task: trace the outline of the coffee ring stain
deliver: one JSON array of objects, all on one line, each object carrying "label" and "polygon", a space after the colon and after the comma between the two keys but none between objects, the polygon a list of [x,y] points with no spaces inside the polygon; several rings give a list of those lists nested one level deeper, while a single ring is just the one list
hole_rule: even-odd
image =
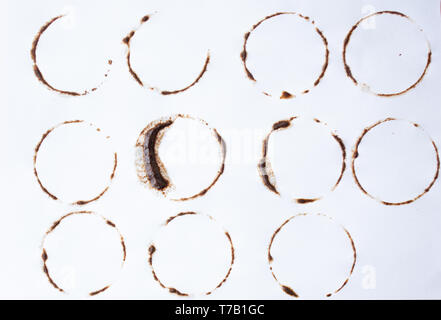
[{"label": "coffee ring stain", "polygon": [[[359,156],[359,147],[362,141],[366,134],[376,127],[387,122],[400,120],[395,118],[390,117],[383,120],[381,120],[370,126],[364,129],[360,137],[358,138],[353,151],[351,168],[352,166],[352,173],[355,181],[360,190],[366,195],[384,205],[391,206],[397,206],[406,205],[414,202],[428,193],[438,179],[440,170],[440,161],[438,148],[434,140],[430,136],[426,134],[430,140],[435,152],[436,156],[436,171],[433,179],[421,194],[411,199],[405,201],[399,202],[389,202],[379,199],[368,192],[362,185],[357,176],[355,166],[355,162]],[[411,125],[424,131],[420,125],[416,123],[410,123]]]},{"label": "coffee ring stain", "polygon": [[[53,223],[44,236],[42,243],[42,253],[41,257],[43,262],[43,270],[49,282],[54,288],[63,293],[67,293],[65,289],[61,288],[53,279],[50,274],[49,269],[47,265],[47,261],[49,257],[47,252],[44,246],[47,236],[52,232],[59,226],[62,221],[71,216],[76,215],[93,215],[103,219],[106,224],[117,231],[119,235],[120,239],[120,243],[122,248],[123,257],[122,259],[121,268],[123,267],[126,260],[126,247],[124,239],[121,233],[114,223],[111,221],[91,211],[75,211],[77,212],[72,212],[65,215]],[[110,284],[102,288],[89,293],[89,296],[94,296],[99,294],[105,291],[112,285]]]},{"label": "coffee ring stain", "polygon": [[[84,123],[84,120],[72,120],[68,121],[65,121],[51,128],[44,133],[41,138],[34,150],[33,165],[33,171],[39,185],[43,192],[47,194],[51,199],[56,200],[60,200],[53,192],[48,190],[44,185],[41,180],[38,173],[37,166],[37,161],[38,153],[43,143],[48,136],[56,129],[64,125]],[[113,179],[114,179],[118,162],[116,151],[114,154],[114,165],[112,171],[110,175],[109,184],[95,197],[91,199],[81,200],[74,201],[71,205],[85,205],[95,201],[101,198],[108,190]],[[96,128],[97,132],[101,132],[101,128]],[[94,124],[89,124],[92,126]],[[105,138],[109,138],[108,136]]]},{"label": "coffee ring stain", "polygon": [[[269,265],[269,268],[273,277],[278,284],[285,293],[296,298],[299,297],[298,293],[290,287],[286,285],[281,283],[278,279],[273,269],[272,265],[274,261],[274,258],[271,253],[271,249],[275,238],[280,231],[290,222],[294,220],[295,218],[304,216],[313,215],[306,213],[302,213],[291,217],[282,223],[282,225],[276,229],[271,238],[268,248],[267,257]],[[357,253],[356,249],[355,244],[351,235],[347,229],[343,226],[339,225],[343,230],[347,236],[350,242],[353,253],[353,262],[351,268],[347,277],[343,282],[341,286],[334,291],[325,295],[326,297],[330,297],[335,294],[341,291],[345,287],[353,273],[357,259]],[[328,219],[332,222],[335,223],[334,219],[324,214],[315,214]]]},{"label": "coffee ring stain", "polygon": [[[46,80],[38,65],[37,60],[37,49],[40,39],[43,34],[53,23],[62,18],[66,15],[60,15],[53,18],[43,25],[38,32],[34,38],[30,52],[31,58],[33,62],[33,70],[35,75],[39,81],[51,90],[56,92],[62,94],[70,96],[84,96],[92,92],[96,91],[104,82],[104,80],[97,86],[90,89],[85,90],[82,92],[72,91],[57,89]],[[110,72],[110,67],[114,61],[108,59],[108,64],[109,68],[104,75],[104,78],[107,78]]]},{"label": "coffee ring stain", "polygon": [[[276,186],[276,179],[273,169],[272,171],[271,163],[268,158],[268,148],[269,140],[272,134],[277,131],[286,129],[292,126],[292,122],[299,117],[295,116],[286,120],[282,120],[277,122],[273,124],[272,129],[269,134],[268,133],[263,142],[262,151],[262,157],[258,164],[258,171],[264,185],[271,191],[276,194],[280,196],[280,192],[278,190]],[[337,180],[337,181],[331,189],[331,192],[335,190],[341,181],[343,176],[346,169],[346,148],[344,143],[342,139],[335,133],[331,132],[332,137],[336,140],[341,150],[342,154],[342,163],[341,172]],[[301,198],[295,199],[293,200],[299,204],[306,204],[314,202],[319,200],[323,197],[316,198]],[[318,119],[314,118],[313,121],[319,124],[327,125],[324,123]]]},{"label": "coffee ring stain", "polygon": [[126,60],[129,71],[131,75],[138,84],[142,87],[146,87],[151,90],[156,91],[165,96],[177,94],[186,91],[198,83],[203,76],[206,72],[208,68],[208,64],[210,63],[210,52],[208,51],[205,61],[201,70],[197,77],[188,85],[183,88],[175,90],[163,90],[159,88],[153,86],[147,85],[143,82],[137,72],[133,68],[131,62],[131,41],[134,36],[139,29],[143,26],[143,24],[150,20],[152,15],[150,14],[144,16],[140,21],[139,25],[134,29],[129,32],[126,37],[124,37],[122,41],[127,47]]},{"label": "coffee ring stain", "polygon": [[[307,16],[294,12],[278,12],[273,14],[269,15],[262,19],[252,26],[252,28],[244,34],[244,41],[242,50],[240,54],[241,59],[243,64],[244,70],[249,80],[256,82],[258,82],[253,74],[249,69],[247,65],[248,54],[247,49],[247,43],[250,36],[254,30],[267,20],[282,15],[293,15],[298,17],[312,24],[315,30],[322,40],[325,48],[325,60],[322,66],[322,69],[320,74],[314,82],[313,87],[318,86],[325,74],[329,64],[329,54],[328,41],[321,30],[317,27],[314,20]],[[291,99],[296,97],[296,95],[283,89],[280,95],[280,99]],[[302,94],[306,94],[310,92],[310,89],[306,89],[299,93]],[[266,96],[272,96],[268,92],[263,92]]]},{"label": "coffee ring stain", "polygon": [[[359,82],[355,77],[347,61],[346,54],[347,56],[347,49],[354,31],[365,21],[370,18],[375,16],[387,14],[399,16],[406,19],[412,23],[416,24],[410,17],[400,12],[394,11],[379,11],[381,12],[372,13],[361,19],[354,25],[351,28],[349,32],[345,38],[343,45],[343,49],[342,53],[344,66],[346,73],[347,77],[349,77],[355,85],[359,85],[367,90],[371,93],[377,96],[382,97],[389,97],[398,96],[406,93],[413,89],[422,81],[425,76],[430,65],[432,60],[432,53],[431,46],[429,40],[425,36],[428,48],[427,60],[426,65],[421,75],[416,82],[411,85],[406,89],[399,92],[393,93],[381,93],[373,92],[370,87],[363,83],[360,84]],[[419,26],[418,28],[422,33],[423,31]]]},{"label": "coffee ring stain", "polygon": [[[171,293],[179,296],[186,297],[192,296],[194,294],[182,292],[177,289],[173,287],[167,286],[160,280],[153,266],[153,258],[158,249],[153,242],[149,245],[148,252],[148,262],[150,266],[154,280],[163,288],[168,290]],[[231,248],[231,261],[230,266],[223,280],[219,282],[215,288],[206,292],[202,295],[211,295],[214,291],[222,286],[226,282],[230,275],[235,261],[235,250],[233,244],[232,239],[228,231],[224,230],[224,233],[228,240]],[[178,218],[180,218],[191,215],[202,215],[199,213],[193,212],[182,212],[178,214],[167,219],[163,226],[165,227]],[[213,217],[206,215],[212,221],[216,221]]]},{"label": "coffee ring stain", "polygon": [[142,183],[158,191],[165,196],[175,187],[168,176],[167,171],[159,156],[158,150],[162,139],[165,133],[173,124],[178,118],[185,119],[189,119],[202,122],[205,126],[209,127],[220,146],[221,159],[221,164],[217,174],[209,186],[203,189],[199,192],[191,196],[170,200],[177,201],[185,201],[194,199],[205,195],[217,182],[224,171],[226,158],[226,143],[216,129],[210,128],[206,122],[202,120],[193,118],[187,115],[178,114],[173,116],[160,119],[151,123],[143,130],[139,136],[135,146],[137,150],[136,165],[138,177]]}]

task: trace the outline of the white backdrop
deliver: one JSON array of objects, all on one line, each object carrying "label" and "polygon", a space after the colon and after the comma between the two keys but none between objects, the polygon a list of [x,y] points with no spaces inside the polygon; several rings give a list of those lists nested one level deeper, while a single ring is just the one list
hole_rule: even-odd
[{"label": "white backdrop", "polygon": [[[353,274],[345,288],[330,299],[441,298],[441,210],[440,203],[441,187],[439,180],[427,195],[410,205],[394,207],[384,206],[363,194],[356,185],[350,171],[346,171],[338,188],[322,200],[306,205],[297,204],[286,198],[279,198],[264,187],[257,172],[257,164],[262,140],[274,122],[296,115],[322,119],[343,138],[349,153],[364,128],[386,117],[403,118],[420,124],[440,147],[441,143],[440,79],[441,27],[439,0],[359,0],[313,1],[309,0],[241,1],[116,1],[1,1],[0,5],[0,32],[2,43],[0,54],[0,189],[1,195],[0,246],[2,254],[0,266],[0,298],[62,299],[71,297],[60,293],[49,284],[42,270],[40,245],[45,232],[56,219],[79,208],[54,201],[42,192],[33,174],[33,155],[35,146],[48,128],[67,120],[82,119],[98,126],[109,136],[118,156],[116,176],[108,192],[99,200],[83,207],[97,212],[114,222],[125,237],[127,248],[127,261],[112,288],[93,299],[131,298],[136,299],[163,299],[176,298],[154,282],[147,261],[147,248],[164,220],[182,211],[197,211],[213,216],[231,235],[236,249],[236,260],[231,275],[225,284],[208,298],[255,299],[290,299],[275,282],[268,268],[267,249],[272,234],[287,218],[302,212],[325,213],[350,230],[356,246],[358,259]],[[204,197],[182,203],[170,201],[145,188],[138,181],[135,168],[135,143],[140,132],[150,121],[177,113],[188,114],[205,120],[225,137],[229,154],[225,172],[216,185]],[[280,11],[296,11],[312,17],[329,41],[330,58],[327,72],[321,83],[308,94],[287,101],[266,97],[246,78],[240,58],[244,33],[265,16]],[[420,85],[405,95],[392,98],[381,98],[362,91],[346,76],[341,56],[344,39],[351,26],[372,10],[396,10],[409,15],[422,27],[432,47],[432,64]],[[126,48],[121,41],[144,15],[153,12],[182,18],[164,22],[163,29],[170,34],[188,24],[200,41],[163,44],[168,48],[177,47],[173,53],[163,55],[177,59],[172,65],[176,73],[192,71],[209,48],[212,57],[207,72],[198,84],[185,93],[171,96],[162,96],[139,86],[128,73],[125,57]],[[64,33],[87,35],[89,28],[91,37],[77,37],[78,45],[69,64],[55,53],[52,58],[42,39],[41,60],[54,75],[64,63],[67,69],[59,83],[93,85],[100,82],[109,58],[113,60],[109,77],[97,91],[83,97],[67,97],[48,90],[35,78],[29,51],[35,34],[43,24],[67,9],[71,10],[72,23],[51,26],[61,40]],[[194,62],[191,49],[202,52]],[[193,43],[201,44],[200,48],[187,49]]]}]

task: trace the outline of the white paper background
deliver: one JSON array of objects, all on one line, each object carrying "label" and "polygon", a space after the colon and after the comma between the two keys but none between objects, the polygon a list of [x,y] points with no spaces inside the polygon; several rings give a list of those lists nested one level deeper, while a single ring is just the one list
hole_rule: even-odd
[{"label": "white paper background", "polygon": [[[147,248],[162,222],[181,211],[199,211],[214,216],[232,235],[237,255],[233,271],[227,282],[209,298],[256,299],[288,299],[273,279],[267,264],[267,247],[273,231],[290,216],[302,212],[321,212],[333,217],[351,232],[357,248],[358,258],[354,273],[347,285],[334,299],[409,298],[441,298],[441,220],[439,203],[441,188],[439,181],[428,194],[413,204],[399,207],[386,207],[367,197],[356,186],[350,171],[346,172],[339,188],[323,200],[307,205],[298,205],[275,196],[264,187],[259,178],[251,146],[258,150],[264,135],[274,122],[295,115],[317,117],[336,129],[350,151],[364,127],[389,116],[407,119],[420,124],[441,145],[440,72],[441,17],[439,0],[335,1],[231,1],[98,1],[2,1],[0,6],[0,32],[2,43],[0,54],[0,128],[1,132],[0,183],[1,200],[0,245],[2,256],[0,266],[0,298],[67,298],[49,284],[41,268],[40,246],[43,235],[52,222],[76,208],[50,200],[40,189],[33,175],[32,159],[35,146],[48,128],[65,120],[82,119],[94,123],[112,137],[119,159],[116,177],[108,193],[100,200],[87,206],[86,210],[93,210],[114,221],[127,241],[127,260],[116,284],[95,299],[117,298],[158,299],[175,298],[154,281],[147,263]],[[151,121],[176,113],[186,113],[205,120],[225,137],[228,146],[238,145],[243,154],[227,164],[225,172],[215,187],[204,197],[184,203],[171,202],[146,189],[138,182],[134,165],[134,145],[140,131]],[[343,40],[352,25],[368,12],[371,5],[377,10],[396,10],[409,15],[423,28],[432,46],[433,62],[422,84],[407,94],[389,100],[364,93],[346,77],[341,56]],[[311,93],[292,100],[282,101],[262,95],[245,76],[240,58],[244,33],[262,17],[280,11],[297,11],[313,17],[329,40],[330,64],[324,79]],[[200,25],[213,58],[207,72],[199,84],[184,94],[164,97],[141,88],[130,76],[125,61],[125,48],[121,41],[144,14],[157,11],[165,15],[169,9],[194,15],[186,22]],[[114,50],[102,58],[103,64],[111,57],[114,61],[109,78],[99,90],[85,97],[66,97],[47,90],[34,76],[29,52],[34,35],[46,21],[62,12],[66,6],[74,7],[78,17],[83,17],[88,28],[103,28],[101,41]],[[367,269],[376,271],[376,289],[363,289]],[[84,42],[84,49],[94,53],[94,39]],[[242,131],[240,138],[230,142],[229,135]],[[169,23],[163,28],[180,28]]]}]

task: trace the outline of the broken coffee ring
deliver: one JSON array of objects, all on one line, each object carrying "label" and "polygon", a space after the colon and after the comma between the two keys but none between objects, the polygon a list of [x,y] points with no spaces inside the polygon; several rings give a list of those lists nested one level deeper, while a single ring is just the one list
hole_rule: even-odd
[{"label": "broken coffee ring", "polygon": [[[87,89],[82,92],[71,91],[58,89],[53,86],[49,83],[48,83],[40,69],[37,62],[37,49],[39,41],[44,32],[56,21],[66,16],[67,15],[60,15],[53,18],[41,27],[39,31],[35,37],[33,41],[32,46],[30,53],[31,53],[31,58],[33,62],[33,69],[34,73],[38,80],[51,90],[57,92],[61,94],[72,96],[84,96],[88,94],[97,90],[104,82],[104,80],[97,86],[91,89]],[[103,77],[107,78],[110,71],[110,69],[108,69]],[[112,65],[112,60],[108,59],[108,66]]]},{"label": "broken coffee ring", "polygon": [[412,125],[424,131],[431,142],[433,147],[435,151],[436,156],[437,168],[433,179],[423,192],[417,196],[411,199],[405,201],[397,202],[388,202],[380,199],[374,196],[367,191],[362,185],[357,176],[355,166],[355,162],[359,156],[359,147],[362,141],[366,134],[376,127],[386,122],[400,120],[395,118],[387,118],[377,122],[369,127],[365,128],[362,134],[358,139],[355,145],[352,157],[352,170],[353,176],[357,185],[364,194],[377,201],[385,205],[390,206],[397,206],[409,204],[417,200],[423,196],[428,193],[435,183],[439,176],[440,168],[440,161],[438,149],[434,141],[417,123],[409,122]]},{"label": "broken coffee ring", "polygon": [[[154,280],[158,282],[161,287],[168,290],[169,292],[178,296],[191,296],[194,294],[182,292],[173,287],[167,286],[163,283],[161,281],[158,277],[153,266],[153,257],[158,248],[155,247],[154,241],[149,245],[148,252],[148,262],[150,266]],[[232,239],[228,231],[224,229],[224,233],[230,245],[231,249],[231,261],[230,266],[223,280],[219,282],[217,286],[213,289],[209,291],[202,293],[202,295],[210,295],[219,288],[226,282],[230,275],[234,264],[235,258],[235,250],[233,244]],[[163,227],[165,227],[175,219],[190,215],[202,215],[202,214],[194,212],[183,212],[178,214],[167,219]],[[204,215],[210,219],[210,220],[215,222],[214,218],[208,215]]]},{"label": "broken coffee ring", "polygon": [[204,195],[215,185],[224,171],[226,158],[226,146],[223,139],[216,129],[210,128],[206,122],[200,119],[197,119],[187,115],[178,114],[170,117],[165,117],[150,123],[140,134],[136,143],[137,155],[136,163],[137,175],[141,182],[167,196],[167,192],[173,187],[172,183],[168,177],[166,169],[158,155],[158,149],[165,130],[172,126],[175,120],[179,118],[189,119],[201,122],[210,129],[219,144],[221,156],[221,164],[217,174],[209,186],[205,188],[196,194],[190,196],[170,200],[179,201],[185,201],[194,199]]},{"label": "broken coffee ring", "polygon": [[139,25],[128,34],[122,41],[127,46],[127,50],[126,59],[128,68],[131,75],[138,84],[142,87],[146,86],[149,89],[158,92],[162,95],[172,95],[184,92],[185,91],[196,85],[203,76],[207,70],[210,59],[210,52],[208,51],[205,61],[203,65],[202,69],[196,79],[188,85],[183,88],[175,90],[163,90],[157,87],[148,85],[145,84],[137,73],[133,68],[131,64],[131,49],[130,44],[131,40],[135,35],[138,30],[151,18],[151,13],[141,18]]},{"label": "broken coffee ring", "polygon": [[[279,227],[276,230],[272,235],[268,249],[267,258],[268,258],[269,268],[273,277],[285,293],[293,297],[297,298],[300,296],[292,288],[280,282],[277,277],[273,269],[272,264],[274,260],[273,256],[271,254],[271,250],[274,240],[279,232],[290,222],[294,220],[296,217],[312,215],[307,213],[301,213],[303,214],[298,214],[289,218]],[[354,271],[355,266],[357,258],[357,253],[355,245],[351,235],[347,229],[343,226],[339,225],[345,233],[350,241],[353,253],[353,262],[347,278],[343,281],[342,285],[332,292],[326,294],[326,297],[330,297],[335,294],[341,291],[345,287]],[[334,219],[324,214],[317,214],[315,215],[329,219],[332,223],[336,223]]]},{"label": "broken coffee ring", "polygon": [[[246,75],[252,82],[257,82],[254,76],[248,68],[247,65],[247,59],[248,55],[247,48],[247,43],[250,36],[252,32],[264,22],[269,19],[282,15],[294,15],[306,21],[311,23],[315,30],[322,40],[325,47],[325,60],[323,64],[321,73],[313,83],[313,87],[317,86],[325,75],[329,62],[329,55],[328,42],[322,31],[315,25],[315,21],[310,18],[299,13],[293,12],[279,12],[271,15],[267,16],[252,26],[251,30],[245,33],[244,38],[243,49],[240,55]],[[296,95],[283,89],[279,99],[287,99],[294,98]],[[306,89],[299,93],[304,94],[308,93],[311,89]],[[271,96],[268,92],[262,92],[266,95]]]},{"label": "broken coffee ring", "polygon": [[[58,227],[63,220],[73,215],[93,215],[102,219],[103,219],[106,224],[115,229],[118,233],[120,237],[120,241],[122,249],[123,254],[123,258],[121,264],[121,268],[123,267],[126,259],[126,248],[123,236],[119,230],[113,222],[91,211],[75,211],[77,212],[72,212],[65,215],[53,223],[49,229],[44,236],[41,247],[42,249],[43,272],[44,272],[49,282],[54,288],[63,293],[67,293],[65,289],[61,288],[53,279],[47,266],[47,261],[49,257],[47,252],[44,246],[47,236]],[[88,292],[89,296],[94,296],[99,294],[109,289],[112,284],[109,284],[104,287],[89,293]]]},{"label": "broken coffee ring", "polygon": [[[262,151],[262,158],[258,164],[258,171],[264,185],[271,191],[276,194],[280,196],[280,194],[276,186],[276,179],[269,160],[268,159],[268,147],[269,139],[274,132],[288,128],[292,125],[292,121],[300,117],[295,116],[286,120],[282,120],[277,122],[273,124],[272,129],[269,134],[267,134],[263,142]],[[334,191],[342,180],[344,173],[346,169],[346,148],[344,143],[342,139],[335,133],[331,131],[330,133],[335,140],[338,144],[341,150],[342,156],[342,163],[341,172],[336,182],[333,186],[330,191]],[[305,204],[314,202],[319,200],[323,198],[323,195],[315,198],[298,198],[293,200],[300,204]],[[319,124],[328,125],[318,119],[314,118],[313,121]]]},{"label": "broken coffee ring", "polygon": [[[65,121],[51,128],[45,132],[39,142],[35,148],[33,160],[33,171],[39,185],[43,192],[47,194],[51,199],[56,200],[60,200],[60,198],[46,188],[43,183],[40,179],[37,168],[37,163],[38,153],[40,148],[44,141],[53,131],[61,126],[71,124],[86,123],[82,120],[72,120],[70,121]],[[108,190],[113,179],[114,179],[118,161],[117,160],[117,154],[118,153],[114,152],[114,164],[113,169],[110,175],[110,179],[108,184],[96,197],[89,199],[73,201],[72,205],[84,205],[92,202],[97,200],[103,196]],[[90,126],[94,126],[93,124],[89,123]],[[101,129],[96,128],[98,132]]]},{"label": "broken coffee ring", "polygon": [[[381,11],[379,12],[373,13],[359,20],[351,29],[347,35],[344,41],[343,50],[343,61],[345,70],[347,75],[353,82],[357,86],[361,86],[368,89],[368,91],[375,95],[382,97],[387,97],[398,96],[403,94],[413,89],[421,82],[425,75],[428,69],[432,59],[432,55],[431,46],[429,41],[423,32],[422,28],[417,25],[415,21],[408,16],[402,13],[395,11]],[[396,15],[402,17],[406,19],[417,26],[418,30],[423,33],[425,39],[428,47],[427,62],[424,70],[421,75],[416,82],[409,86],[408,88],[398,92],[392,93],[380,93],[372,91],[369,86],[364,83],[360,84],[353,74],[351,69],[347,61],[346,56],[348,44],[349,44],[353,33],[359,26],[362,23],[371,17],[386,14]]]}]

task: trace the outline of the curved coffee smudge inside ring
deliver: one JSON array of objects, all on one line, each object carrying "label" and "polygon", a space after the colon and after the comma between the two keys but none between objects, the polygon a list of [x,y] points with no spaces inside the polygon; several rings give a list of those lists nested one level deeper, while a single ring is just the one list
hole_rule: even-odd
[{"label": "curved coffee smudge inside ring", "polygon": [[[165,169],[160,159],[156,154],[158,137],[161,132],[173,124],[173,120],[169,120],[163,123],[159,123],[154,127],[146,132],[145,137],[145,141],[143,147],[144,158],[146,169],[147,177],[151,184],[153,188],[159,190],[163,190],[167,188],[170,184],[168,178],[165,178]],[[153,150],[156,152],[151,152]]]},{"label": "curved coffee smudge inside ring", "polygon": [[[43,192],[47,194],[51,199],[56,200],[62,200],[46,188],[42,182],[39,176],[37,168],[37,161],[38,153],[42,144],[49,135],[51,133],[56,129],[61,126],[65,125],[74,124],[84,123],[84,120],[72,120],[68,121],[65,121],[51,128],[44,133],[41,138],[34,150],[33,165],[33,171],[39,185]],[[107,192],[113,179],[114,179],[118,162],[117,155],[114,151],[114,165],[112,171],[110,175],[110,179],[108,185],[95,197],[91,199],[73,201],[72,205],[84,205],[90,203],[99,199]],[[97,131],[102,131],[98,128],[96,128]],[[88,125],[93,126],[91,123]]]},{"label": "curved coffee smudge inside ring", "polygon": [[[30,53],[31,54],[31,58],[33,62],[33,67],[34,73],[38,80],[51,90],[57,92],[61,94],[72,96],[83,96],[95,91],[102,85],[104,81],[103,81],[97,86],[91,89],[88,89],[82,92],[70,91],[58,89],[51,85],[45,78],[38,65],[37,60],[37,48],[41,37],[46,30],[56,21],[66,16],[64,15],[60,15],[53,18],[40,28],[33,41]],[[109,68],[104,75],[105,78],[107,78],[110,72]],[[112,65],[113,61],[109,59],[108,62],[108,66]]]},{"label": "curved coffee smudge inside ring", "polygon": [[158,154],[159,145],[166,130],[169,129],[178,118],[185,119],[189,119],[201,122],[211,130],[216,139],[219,144],[221,152],[221,164],[216,176],[210,184],[199,192],[191,196],[170,200],[177,201],[185,201],[194,199],[204,195],[215,185],[224,171],[226,158],[226,143],[216,129],[210,128],[206,122],[202,120],[193,118],[186,115],[179,114],[177,115],[155,121],[149,124],[141,133],[137,141],[136,146],[138,150],[138,157],[136,165],[138,177],[142,183],[147,184],[152,188],[160,192],[165,196],[173,186],[172,182],[168,176],[167,171]]},{"label": "curved coffee smudge inside ring", "polygon": [[[148,252],[148,262],[152,271],[153,278],[162,288],[166,289],[171,293],[180,296],[190,296],[193,294],[189,293],[182,292],[173,287],[167,286],[162,282],[158,277],[153,266],[153,258],[158,249],[154,244],[154,241],[149,245]],[[211,295],[214,291],[222,286],[226,282],[230,275],[234,264],[235,258],[235,250],[233,244],[232,239],[228,231],[224,229],[224,233],[228,240],[231,248],[231,261],[230,266],[223,280],[219,282],[217,286],[213,289],[202,294],[204,295]],[[176,215],[169,218],[162,227],[165,227],[173,221],[178,218],[183,217],[190,215],[200,215],[202,214],[190,211],[191,212],[182,212]],[[214,218],[208,215],[206,215],[210,220],[215,222]]]},{"label": "curved coffee smudge inside ring", "polygon": [[[280,192],[278,190],[276,186],[276,180],[275,175],[272,169],[271,164],[268,158],[268,149],[269,139],[273,133],[277,131],[286,129],[291,127],[293,119],[294,120],[299,118],[295,116],[286,120],[282,120],[277,122],[273,124],[272,129],[266,137],[263,142],[262,151],[262,157],[258,165],[258,171],[264,185],[271,191],[276,194],[280,196]],[[340,174],[337,181],[331,189],[331,192],[335,190],[341,181],[343,176],[346,169],[346,148],[344,143],[342,139],[335,133],[331,131],[332,136],[338,144],[341,150],[342,154],[342,165]],[[320,200],[322,196],[315,198],[300,198],[294,199],[297,203],[301,204],[305,204],[314,202]],[[327,125],[320,120],[316,118],[312,120],[319,124]]]},{"label": "curved coffee smudge inside ring", "polygon": [[[274,262],[274,258],[271,254],[271,250],[274,240],[277,235],[289,222],[293,221],[297,217],[312,215],[307,213],[301,213],[303,214],[298,214],[289,218],[279,227],[276,230],[272,235],[268,249],[267,256],[268,261],[270,270],[273,277],[285,293],[298,299],[299,295],[291,287],[281,283],[278,279],[276,275],[273,270],[272,263]],[[347,236],[350,242],[353,253],[353,262],[351,268],[347,277],[343,282],[341,286],[334,291],[330,293],[326,294],[326,297],[330,297],[335,294],[341,291],[348,282],[354,270],[357,258],[357,253],[356,249],[355,244],[351,235],[347,229],[343,226],[339,225],[343,230]],[[317,215],[329,219],[332,223],[336,223],[334,219],[324,214],[315,214]]]},{"label": "curved coffee smudge inside ring", "polygon": [[[390,202],[384,201],[370,194],[362,185],[357,176],[355,166],[355,162],[359,155],[359,147],[362,141],[366,134],[376,127],[384,123],[391,121],[396,121],[400,119],[390,117],[379,121],[372,125],[364,129],[360,137],[358,138],[353,151],[351,168],[352,166],[352,172],[355,182],[362,192],[371,198],[385,205],[390,206],[397,206],[409,204],[417,200],[429,192],[439,177],[440,167],[441,164],[440,161],[438,148],[433,139],[426,133],[427,136],[430,140],[433,147],[435,151],[436,156],[437,168],[433,179],[423,192],[417,196],[412,199],[400,202]],[[419,129],[424,131],[419,124],[408,122],[412,125]]]},{"label": "curved coffee smudge inside ring", "polygon": [[126,61],[129,71],[131,75],[138,84],[143,87],[146,86],[148,89],[159,92],[162,95],[172,95],[184,92],[192,87],[197,84],[206,72],[210,61],[210,52],[208,51],[205,61],[201,70],[197,77],[188,85],[183,88],[175,90],[163,90],[153,86],[145,85],[138,74],[133,68],[131,62],[131,41],[134,36],[139,29],[143,26],[143,24],[150,20],[152,15],[151,14],[143,16],[140,21],[139,25],[134,29],[128,33],[128,34],[122,41],[127,47]]},{"label": "curved coffee smudge inside ring", "polygon": [[[382,11],[373,13],[361,19],[351,28],[349,32],[345,38],[343,46],[343,61],[345,70],[348,77],[353,81],[356,86],[360,85],[358,81],[355,77],[348,63],[346,58],[347,48],[350,42],[353,33],[359,26],[362,23],[373,16],[386,14],[395,15],[402,17],[406,19],[412,23],[416,25],[419,31],[423,32],[422,28],[421,28],[408,16],[402,13],[395,11]],[[432,55],[431,46],[429,40],[425,37],[428,48],[427,61],[425,68],[423,72],[416,82],[414,83],[406,89],[399,92],[386,94],[387,93],[380,93],[374,92],[369,89],[369,92],[381,97],[389,97],[398,96],[403,94],[415,88],[422,80],[427,72],[432,60]]]},{"label": "curved coffee smudge inside ring", "polygon": [[[122,249],[123,255],[122,263],[121,264],[121,268],[123,267],[126,259],[126,246],[124,240],[124,238],[119,230],[113,222],[91,211],[75,211],[77,212],[72,212],[65,215],[53,223],[45,235],[42,242],[42,255],[41,255],[43,262],[43,270],[49,282],[54,288],[63,293],[67,293],[64,289],[59,286],[53,279],[47,266],[47,261],[49,257],[47,252],[44,246],[45,241],[48,235],[58,227],[63,220],[73,215],[93,215],[103,219],[106,224],[113,228],[118,232]],[[110,288],[111,284],[104,287],[89,293],[90,296],[94,296],[103,292]]]},{"label": "curved coffee smudge inside ring", "polygon": [[[319,28],[315,26],[315,21],[310,18],[299,13],[293,12],[279,12],[268,16],[257,22],[249,31],[245,33],[244,37],[244,41],[242,51],[240,55],[246,75],[252,82],[257,82],[256,78],[249,69],[247,65],[248,52],[247,51],[247,43],[250,36],[252,32],[264,22],[272,18],[282,15],[294,15],[304,20],[310,22],[314,26],[315,30],[322,40],[325,47],[325,60],[320,74],[313,84],[313,88],[317,86],[323,78],[326,72],[329,62],[329,54],[328,43],[327,39]],[[281,94],[280,99],[290,99],[296,97],[296,95],[283,89]],[[307,89],[299,93],[302,94],[306,94],[310,92],[310,89]],[[263,92],[266,96],[272,96],[268,92]]]}]

